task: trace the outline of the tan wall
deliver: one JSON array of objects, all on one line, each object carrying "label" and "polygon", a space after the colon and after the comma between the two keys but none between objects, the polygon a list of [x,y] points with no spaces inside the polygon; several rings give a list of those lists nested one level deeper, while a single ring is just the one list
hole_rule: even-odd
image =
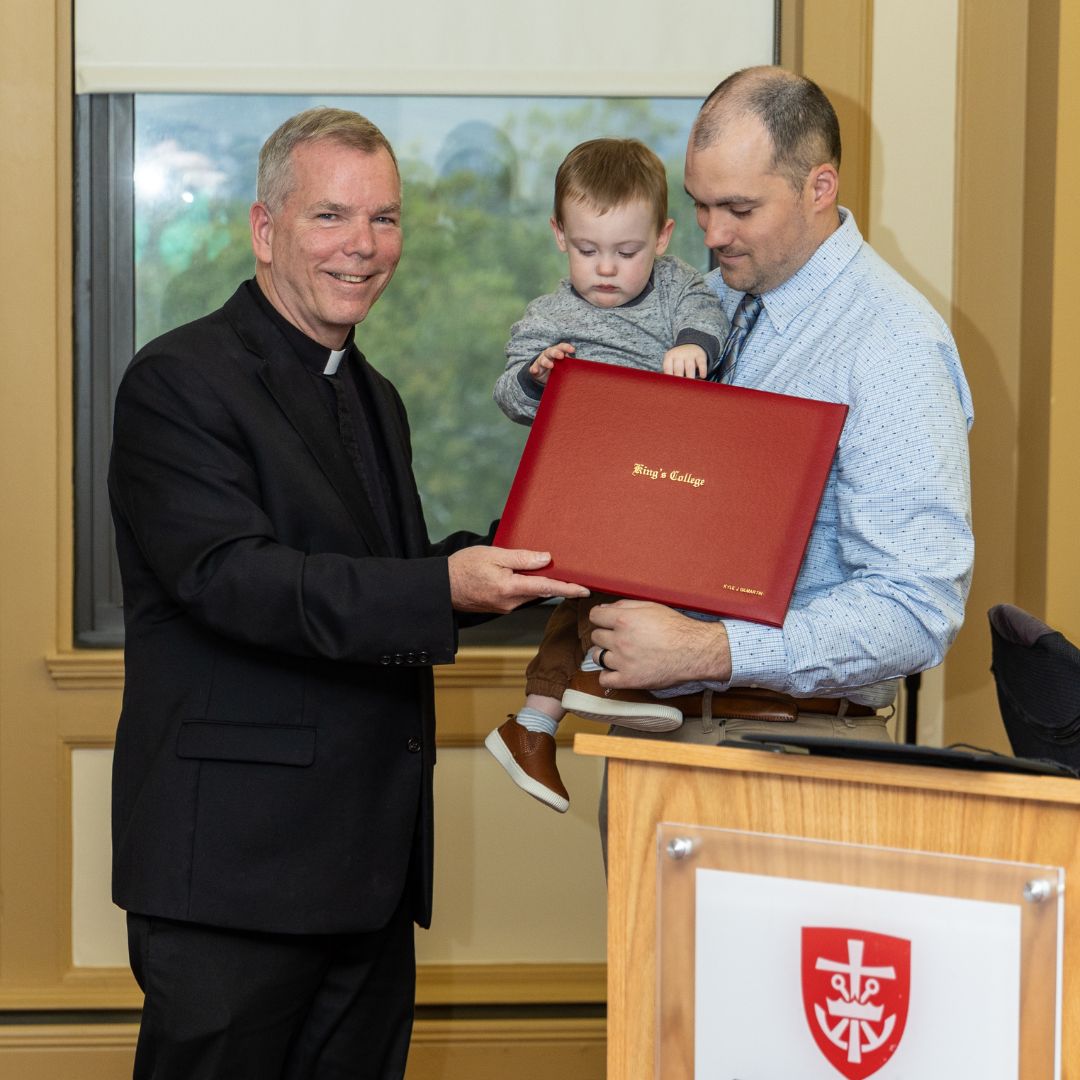
[{"label": "tan wall", "polygon": [[54,812],[38,817],[25,802],[27,787],[13,780],[21,771],[36,777],[38,798],[58,798],[57,702],[43,660],[55,644],[62,539],[58,439],[70,409],[66,409],[70,311],[68,202],[65,188],[56,179],[70,168],[59,134],[67,112],[66,95],[56,90],[56,62],[65,46],[64,31],[56,23],[50,6],[15,0],[0,7],[0,128],[4,137],[4,166],[0,171],[0,322],[4,335],[0,397],[0,717],[0,881],[4,905],[0,929],[0,1001],[8,972],[19,971],[32,989],[43,969],[52,983],[60,962],[55,919],[37,920],[47,932],[40,937],[29,929],[42,906],[58,903],[59,862]]},{"label": "tan wall", "polygon": [[[958,0],[913,0],[905,4],[890,3],[876,5],[873,23],[873,67],[869,172],[869,213],[863,225],[864,235],[877,252],[924,294],[946,320],[950,320],[955,259],[954,242],[955,205],[950,195],[955,186]],[[944,741],[945,681],[946,664],[922,676],[918,702],[917,738],[921,743],[940,744]],[[908,78],[913,53],[921,56],[919,79]],[[927,192],[938,192],[945,197],[927,198]]]},{"label": "tan wall", "polygon": [[[4,135],[5,167],[0,170],[0,316],[5,346],[0,364],[0,891],[0,1008],[114,1007],[139,1001],[129,975],[121,969],[76,969],[72,964],[71,751],[109,747],[118,707],[122,668],[117,655],[71,652],[71,273],[69,9],[35,0],[7,0],[0,10],[0,131]],[[1080,377],[1070,354],[1076,335],[1080,213],[1069,195],[1080,175],[1077,75],[1063,63],[1058,81],[1057,18],[1022,0],[994,4],[959,0],[952,318],[980,413],[973,441],[978,570],[968,624],[946,667],[943,698],[945,736],[1001,743],[989,674],[984,608],[1000,600],[1023,600],[1080,638],[1080,579],[1071,566],[1080,514],[1079,434],[1071,416]],[[515,699],[524,657],[508,652],[474,654],[439,677],[444,733],[458,740],[439,788],[452,788],[439,808],[446,847],[440,870],[446,922],[420,948],[432,958],[420,990],[431,1002],[602,1000],[603,885],[590,834],[596,773],[582,770],[574,815],[562,823],[524,797],[503,802],[475,740]],[[785,3],[784,58],[819,80],[839,105],[845,137],[844,199],[865,222],[871,214],[873,144],[871,6],[856,0]],[[497,896],[503,882],[538,884],[527,852],[513,844],[519,830],[561,869],[549,879],[544,932],[557,941],[566,916],[556,903],[570,881],[579,935],[546,966],[537,952],[493,966],[512,941],[509,920],[480,936],[470,898]],[[1061,56],[1080,55],[1080,14],[1066,6],[1061,15]],[[920,209],[917,202],[886,224],[902,244]],[[450,872],[463,858],[469,867],[466,888]],[[1046,286],[1032,294],[1019,290],[1020,277]],[[910,260],[914,275],[927,275],[921,256]],[[925,197],[949,201],[953,192],[929,191]],[[0,1075],[8,1051],[0,1039]]]},{"label": "tan wall", "polygon": [[1069,344],[1076,341],[1077,223],[1074,196],[1078,177],[1075,67],[1066,61],[1077,54],[1075,4],[963,2],[960,7],[956,213],[956,260],[952,323],[973,391],[977,418],[972,440],[976,574],[965,627],[947,663],[947,740],[1006,747],[991,679],[986,609],[999,602],[1017,603],[1076,637],[1080,631],[1080,593],[1071,555],[1075,548],[1080,470],[1075,419],[1076,371]]},{"label": "tan wall", "polygon": [[1077,414],[1080,407],[1080,363],[1076,362],[1080,341],[1080,211],[1076,195],[1080,176],[1080,70],[1075,61],[1080,55],[1080,10],[1075,3],[1062,3],[1058,36],[1057,153],[1053,269],[1048,468],[1047,589],[1046,617],[1072,640],[1080,643],[1080,571],[1077,564],[1077,538],[1080,534],[1080,425]]}]

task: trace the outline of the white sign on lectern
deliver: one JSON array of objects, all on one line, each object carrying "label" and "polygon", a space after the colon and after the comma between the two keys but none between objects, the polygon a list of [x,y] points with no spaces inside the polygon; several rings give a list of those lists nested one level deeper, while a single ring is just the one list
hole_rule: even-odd
[{"label": "white sign on lectern", "polygon": [[981,1080],[1017,1080],[1020,985],[1020,915],[1013,905],[704,869],[697,872],[695,1074],[702,1077],[756,1077],[768,1060],[768,1076],[821,1080],[903,1077],[977,1077]]}]

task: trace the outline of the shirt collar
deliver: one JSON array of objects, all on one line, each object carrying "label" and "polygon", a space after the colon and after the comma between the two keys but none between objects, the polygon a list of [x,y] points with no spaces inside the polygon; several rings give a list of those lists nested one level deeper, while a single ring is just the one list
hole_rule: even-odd
[{"label": "shirt collar", "polygon": [[342,351],[349,352],[354,342],[355,328],[351,329],[341,350],[332,350],[310,338],[291,323],[272,305],[254,278],[247,282],[249,289],[262,310],[278,328],[289,343],[304,366],[314,373],[322,375],[327,372],[327,367],[333,354]]},{"label": "shirt collar", "polygon": [[786,328],[799,314],[816,301],[831,285],[861,248],[863,239],[852,214],[845,208],[839,207],[840,225],[817,249],[807,262],[786,281],[763,295],[764,309],[778,334],[783,334]]}]

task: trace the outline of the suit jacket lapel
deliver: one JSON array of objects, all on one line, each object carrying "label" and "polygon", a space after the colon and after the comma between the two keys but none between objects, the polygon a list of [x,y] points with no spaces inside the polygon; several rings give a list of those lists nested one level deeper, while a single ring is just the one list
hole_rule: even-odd
[{"label": "suit jacket lapel", "polygon": [[428,538],[411,460],[410,440],[400,401],[385,378],[376,372],[361,352],[358,374],[370,389],[371,400],[375,403],[375,422],[384,441],[390,465],[392,489],[398,494],[399,522],[406,557],[422,557],[427,554]]},{"label": "suit jacket lapel", "polygon": [[292,362],[292,348],[246,293],[246,287],[242,286],[224,308],[249,349],[263,360],[257,373],[286,417],[298,432],[329,481],[338,493],[358,530],[373,554],[383,556],[391,555],[390,547],[377,521],[368,494],[356,473],[330,416],[310,376],[299,360]]}]

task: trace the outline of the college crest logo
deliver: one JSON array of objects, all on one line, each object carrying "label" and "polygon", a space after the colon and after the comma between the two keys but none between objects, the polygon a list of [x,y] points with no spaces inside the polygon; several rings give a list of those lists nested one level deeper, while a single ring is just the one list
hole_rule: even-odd
[{"label": "college crest logo", "polygon": [[802,934],[802,987],[804,1007],[813,1038],[828,1061],[846,1080],[862,1080],[880,1070],[894,1054],[903,1036],[909,1004],[911,943],[905,939],[855,929],[803,927]]}]

